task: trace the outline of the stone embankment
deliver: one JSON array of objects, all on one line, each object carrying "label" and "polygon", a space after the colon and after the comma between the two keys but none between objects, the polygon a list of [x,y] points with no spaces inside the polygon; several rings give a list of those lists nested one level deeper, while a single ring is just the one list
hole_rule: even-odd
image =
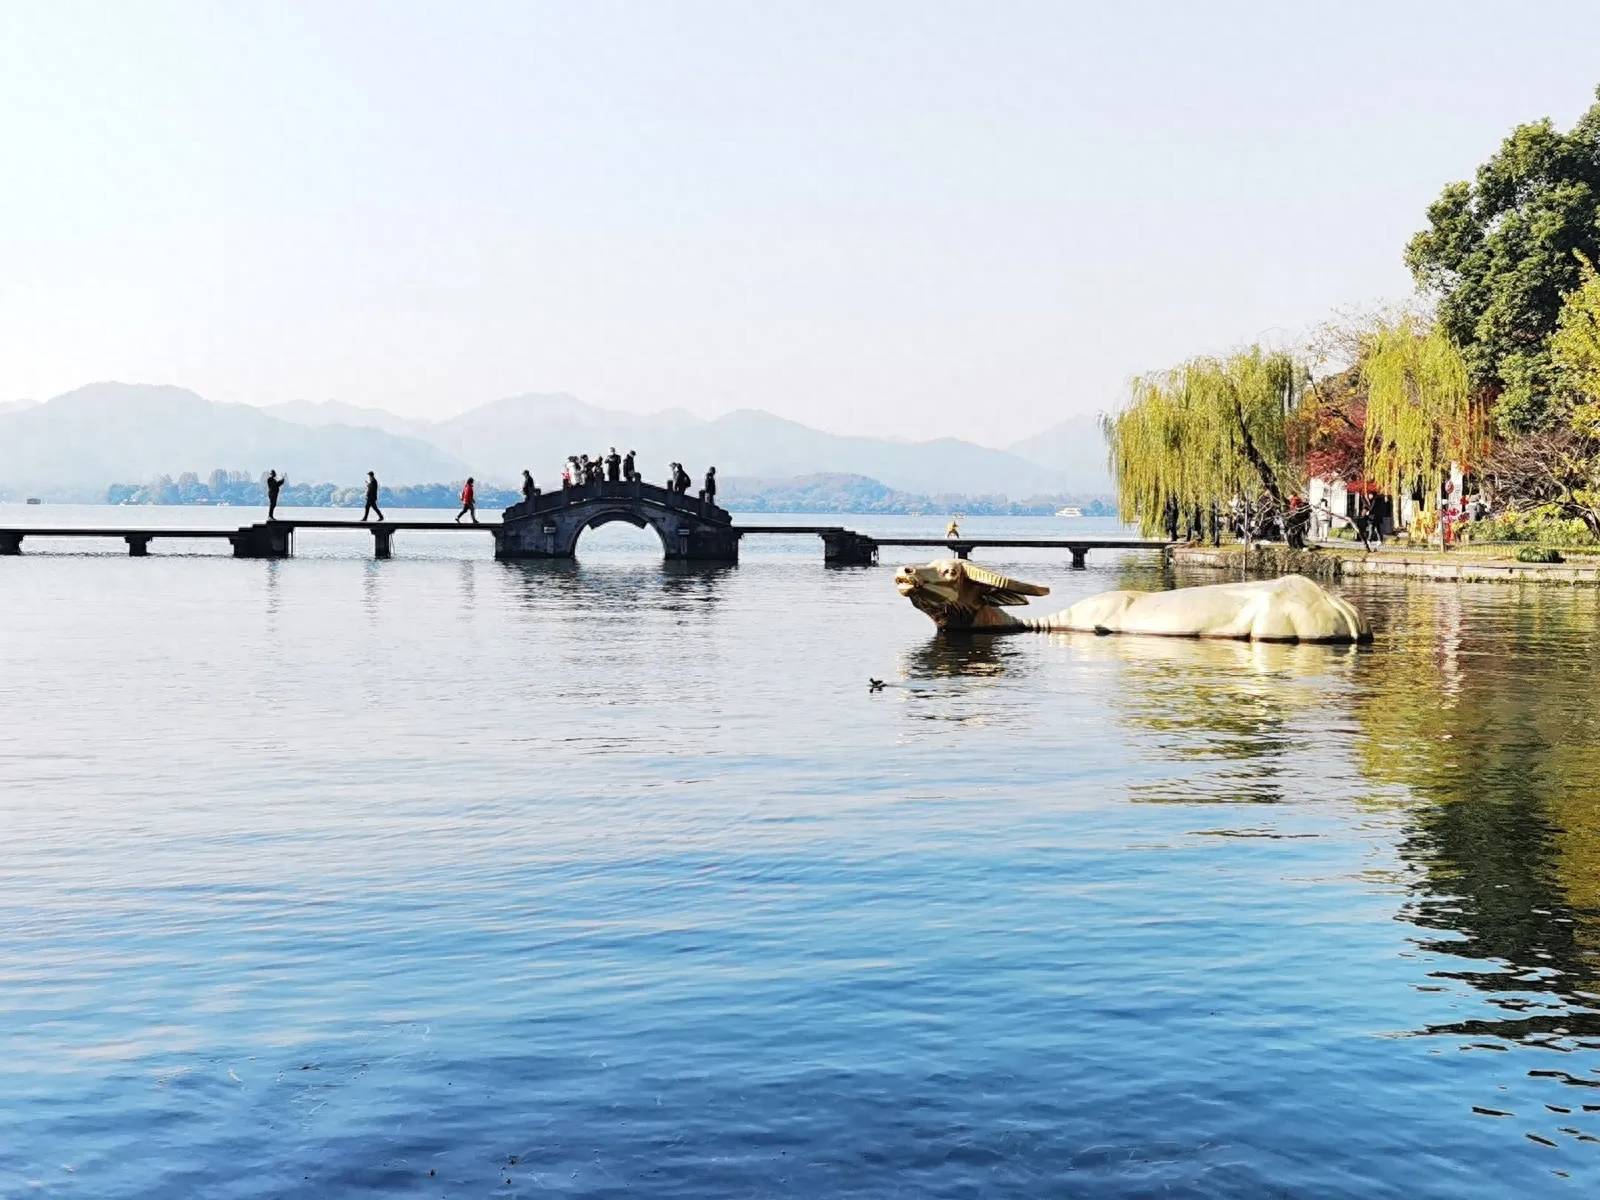
[{"label": "stone embankment", "polygon": [[1516,561],[1512,550],[1501,547],[1461,547],[1445,552],[1405,547],[1386,547],[1367,554],[1359,549],[1321,546],[1299,551],[1279,545],[1261,545],[1250,550],[1238,545],[1224,546],[1190,545],[1171,547],[1168,558],[1174,565],[1209,568],[1244,575],[1279,575],[1293,573],[1330,581],[1359,576],[1383,575],[1460,582],[1528,582],[1600,585],[1600,558],[1583,557],[1560,563],[1531,563]]}]

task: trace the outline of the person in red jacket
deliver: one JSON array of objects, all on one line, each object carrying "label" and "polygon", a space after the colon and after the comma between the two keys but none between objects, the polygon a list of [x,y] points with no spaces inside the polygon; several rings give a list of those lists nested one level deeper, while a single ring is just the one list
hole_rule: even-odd
[{"label": "person in red jacket", "polygon": [[474,479],[469,476],[461,492],[460,497],[462,504],[462,509],[455,519],[458,524],[463,516],[471,515],[472,523],[478,523],[475,511],[475,500]]}]

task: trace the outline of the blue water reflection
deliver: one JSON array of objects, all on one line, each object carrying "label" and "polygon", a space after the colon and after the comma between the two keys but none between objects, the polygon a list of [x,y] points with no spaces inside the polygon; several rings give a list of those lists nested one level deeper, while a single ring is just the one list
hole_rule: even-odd
[{"label": "blue water reflection", "polygon": [[[1261,647],[1068,635],[942,641],[891,589],[892,567],[825,572],[815,544],[751,542],[738,569],[667,569],[646,536],[608,526],[575,564],[498,564],[455,541],[376,564],[337,540],[287,563],[65,555],[0,560],[0,1015],[0,1193],[115,1197],[335,1195],[969,1196],[1586,1195],[1600,1182],[1600,1036],[1595,1009],[1600,896],[1594,592],[1370,583],[1349,589],[1379,631],[1373,648]],[[995,564],[1056,588],[1050,606],[1105,587],[1165,580],[1142,556],[1092,556],[1088,572],[1021,552]]]}]

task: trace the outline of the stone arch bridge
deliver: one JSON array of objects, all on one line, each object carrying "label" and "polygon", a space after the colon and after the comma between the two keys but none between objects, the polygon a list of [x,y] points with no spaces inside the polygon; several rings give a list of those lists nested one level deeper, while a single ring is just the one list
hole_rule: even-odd
[{"label": "stone arch bridge", "polygon": [[617,521],[656,531],[667,559],[737,563],[740,532],[733,527],[731,514],[711,502],[641,481],[606,482],[569,487],[543,493],[505,509],[502,525],[495,532],[495,555],[502,560],[574,558],[578,540],[585,530]]}]

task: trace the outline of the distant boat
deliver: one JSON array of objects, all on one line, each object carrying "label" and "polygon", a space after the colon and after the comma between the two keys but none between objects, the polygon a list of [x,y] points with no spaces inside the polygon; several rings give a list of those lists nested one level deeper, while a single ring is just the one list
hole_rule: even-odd
[{"label": "distant boat", "polygon": [[41,498],[31,497],[26,499],[26,504],[31,505],[38,505],[42,504]]},{"label": "distant boat", "polygon": [[1075,506],[1064,506],[1055,513],[1056,517],[1071,518],[1081,517],[1084,515],[1081,507]]}]

